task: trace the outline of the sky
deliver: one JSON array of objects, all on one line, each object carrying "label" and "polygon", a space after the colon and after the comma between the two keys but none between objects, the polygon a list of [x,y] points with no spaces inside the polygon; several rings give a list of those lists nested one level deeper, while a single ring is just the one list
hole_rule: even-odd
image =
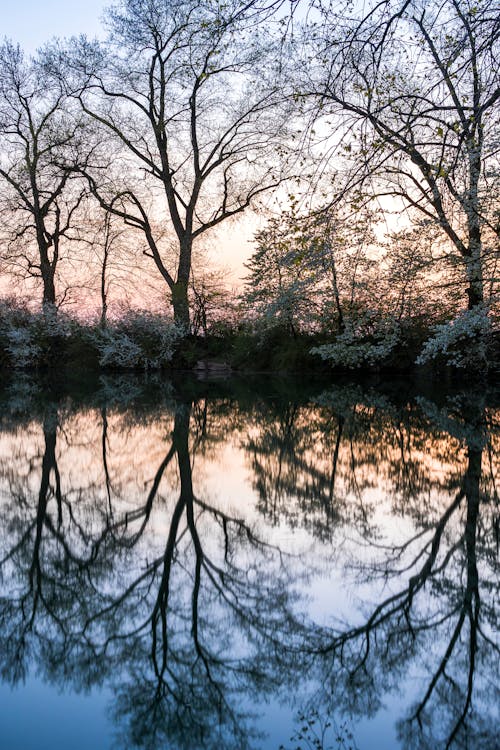
[{"label": "sky", "polygon": [[[0,0],[0,40],[6,37],[19,44],[29,54],[34,54],[36,50],[55,37],[69,37],[81,34],[91,37],[104,35],[102,17],[104,9],[113,3],[113,0]],[[228,285],[239,287],[246,272],[244,267],[254,248],[252,240],[254,233],[263,223],[247,212],[244,217],[221,230],[209,241],[210,257],[215,264],[226,271]]]},{"label": "sky", "polygon": [[47,41],[54,37],[68,37],[84,33],[92,37],[98,34],[102,26],[100,19],[104,8],[110,3],[106,0],[0,0],[0,38],[7,37],[18,43],[28,52],[33,52]]}]

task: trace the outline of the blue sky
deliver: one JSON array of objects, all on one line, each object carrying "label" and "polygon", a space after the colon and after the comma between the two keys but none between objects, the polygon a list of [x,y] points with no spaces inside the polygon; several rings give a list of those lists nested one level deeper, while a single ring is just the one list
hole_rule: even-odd
[{"label": "blue sky", "polygon": [[20,44],[28,52],[33,52],[47,41],[56,36],[71,36],[83,33],[92,36],[99,34],[102,27],[100,20],[104,7],[110,4],[108,0],[0,0],[0,39],[7,37]]}]

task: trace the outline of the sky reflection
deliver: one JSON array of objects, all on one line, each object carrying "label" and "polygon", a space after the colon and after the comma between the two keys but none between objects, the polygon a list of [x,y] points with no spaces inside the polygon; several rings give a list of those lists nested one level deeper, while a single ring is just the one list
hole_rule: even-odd
[{"label": "sky reflection", "polygon": [[[207,391],[172,384],[108,381],[91,393],[47,399],[36,384],[3,392],[0,443],[0,638],[3,705],[8,709],[0,720],[0,731],[11,747],[38,748],[46,735],[54,748],[68,747],[70,733],[80,726],[78,747],[108,747],[133,748],[291,748],[313,742],[315,732],[329,722],[322,747],[371,748],[376,735],[384,748],[493,748],[496,740],[497,654],[494,632],[498,617],[498,472],[499,412],[494,401],[459,393],[437,404],[421,397],[400,399],[350,386],[294,396],[233,393],[227,383]],[[21,716],[27,712],[44,728],[30,738]]]}]

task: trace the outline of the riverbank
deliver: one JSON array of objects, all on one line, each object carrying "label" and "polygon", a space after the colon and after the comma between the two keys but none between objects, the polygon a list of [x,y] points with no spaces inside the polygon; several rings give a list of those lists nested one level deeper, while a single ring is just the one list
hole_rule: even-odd
[{"label": "riverbank", "polygon": [[91,321],[84,322],[59,313],[46,314],[11,307],[0,315],[0,364],[3,370],[57,370],[98,372],[107,371],[192,371],[201,377],[225,377],[233,373],[274,373],[309,377],[313,374],[328,377],[333,373],[354,372],[369,374],[420,375],[432,377],[484,378],[487,372],[497,377],[500,367],[500,331],[492,328],[486,336],[459,328],[459,319],[432,327],[420,319],[412,321],[378,321],[377,326],[335,334],[329,332],[292,334],[278,327],[242,325],[237,328],[227,328],[206,336],[186,335],[168,318],[141,311],[133,312],[104,326]]}]

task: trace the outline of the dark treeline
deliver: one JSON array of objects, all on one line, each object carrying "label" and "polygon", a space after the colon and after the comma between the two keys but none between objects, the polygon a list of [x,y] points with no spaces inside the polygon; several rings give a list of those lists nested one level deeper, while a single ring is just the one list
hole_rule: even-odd
[{"label": "dark treeline", "polygon": [[[201,352],[245,365],[245,358],[276,368],[318,363],[344,368],[399,367],[435,361],[483,374],[498,358],[499,163],[499,19],[495,0],[385,1],[359,10],[348,2],[309,2],[120,0],[104,16],[109,37],[103,43],[83,37],[50,42],[31,59],[11,40],[0,45],[0,263],[4,281],[0,341],[5,360],[18,367],[55,362],[68,338],[77,362],[91,349],[100,366],[160,368],[176,357],[185,366]],[[238,235],[237,217],[257,209],[263,217],[241,292],[230,291],[221,264],[212,259],[212,244]],[[40,312],[24,306],[32,296],[40,301]],[[75,332],[86,318],[85,334]]]}]

